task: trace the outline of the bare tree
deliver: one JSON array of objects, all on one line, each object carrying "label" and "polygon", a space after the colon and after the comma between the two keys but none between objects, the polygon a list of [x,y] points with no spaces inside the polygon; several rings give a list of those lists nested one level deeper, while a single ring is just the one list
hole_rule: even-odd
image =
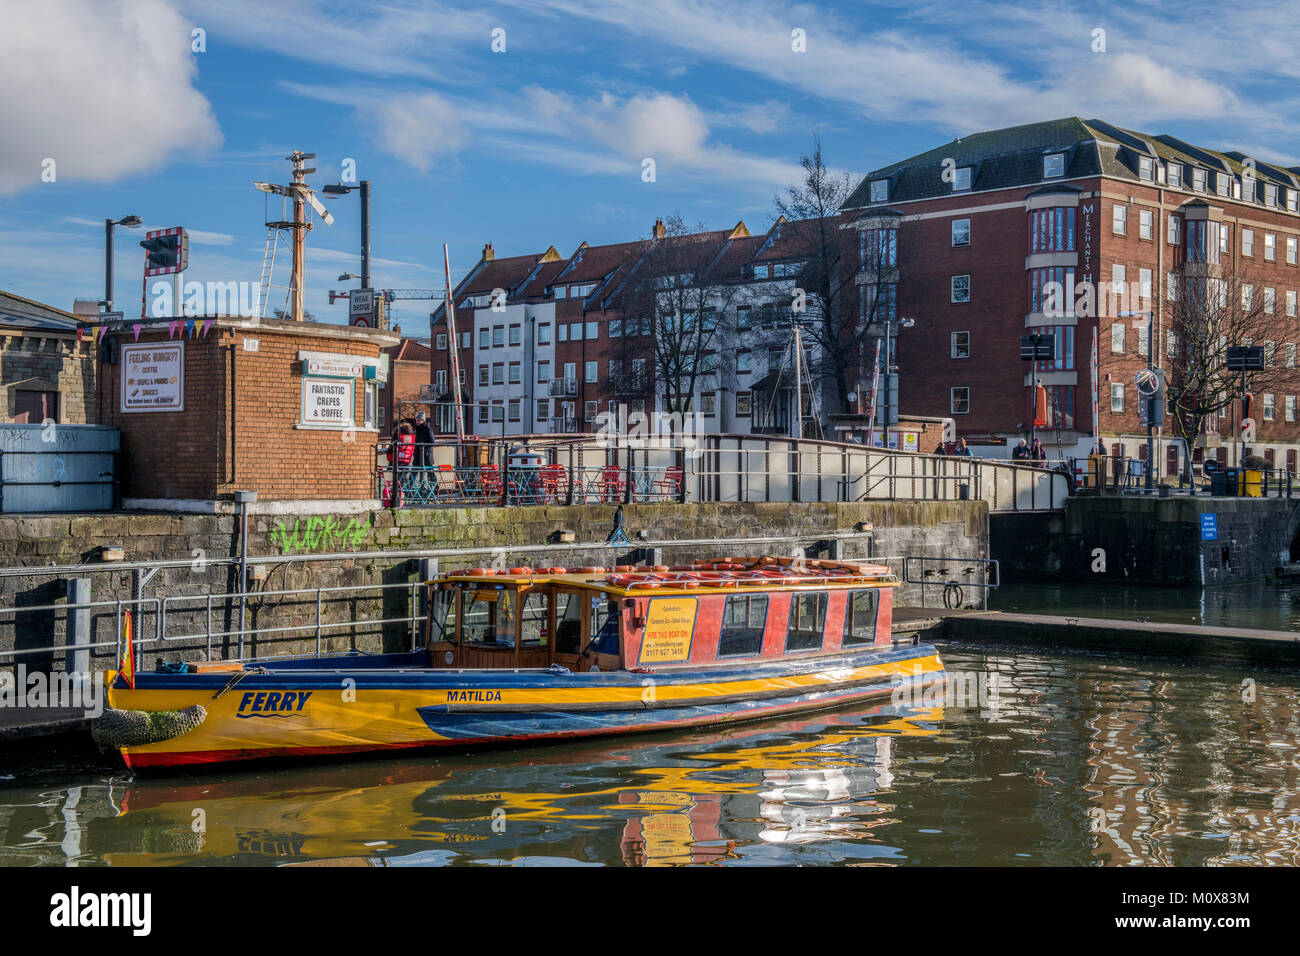
[{"label": "bare tree", "polygon": [[1167,303],[1172,342],[1167,344],[1168,360],[1166,403],[1175,430],[1189,451],[1242,392],[1242,372],[1227,368],[1227,349],[1251,344],[1264,347],[1266,369],[1245,373],[1247,388],[1272,389],[1294,375],[1283,368],[1284,363],[1272,353],[1288,332],[1282,302],[1265,303],[1266,288],[1247,273],[1225,267],[1213,275],[1205,274],[1203,266],[1200,275],[1175,272],[1174,301]]},{"label": "bare tree", "polygon": [[814,135],[811,152],[801,157],[802,180],[773,199],[778,215],[787,221],[779,224],[781,243],[789,248],[792,256],[804,260],[798,283],[804,294],[804,312],[797,313],[801,326],[816,345],[816,364],[823,380],[833,379],[836,406],[827,410],[828,414],[847,408],[848,370],[856,363],[857,351],[851,347],[855,338],[852,311],[844,308],[845,291],[852,288],[852,260],[844,255],[849,238],[840,227],[844,220],[839,211],[854,189],[854,180],[847,174],[836,174],[825,165],[819,133]]},{"label": "bare tree", "polygon": [[688,228],[679,213],[664,219],[665,235],[646,241],[636,271],[622,302],[625,328],[641,319],[649,328],[641,327],[652,339],[654,379],[663,392],[666,412],[686,414],[692,410],[693,396],[703,377],[719,372],[719,329],[736,290],[735,283],[714,280],[714,269],[727,244],[725,234],[700,227]]}]

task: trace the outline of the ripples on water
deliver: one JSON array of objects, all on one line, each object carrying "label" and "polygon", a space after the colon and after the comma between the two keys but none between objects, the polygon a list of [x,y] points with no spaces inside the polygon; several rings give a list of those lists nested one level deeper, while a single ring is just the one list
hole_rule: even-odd
[{"label": "ripples on water", "polygon": [[1300,680],[1293,672],[1120,660],[1116,658],[943,648],[950,674],[962,675],[962,696],[909,702],[917,706],[832,712],[796,721],[755,723],[716,733],[663,735],[452,756],[445,755],[135,781],[105,770],[35,776],[22,768],[0,770],[0,865],[137,865],[326,863],[333,865],[783,865],[1300,864],[1296,699]]}]

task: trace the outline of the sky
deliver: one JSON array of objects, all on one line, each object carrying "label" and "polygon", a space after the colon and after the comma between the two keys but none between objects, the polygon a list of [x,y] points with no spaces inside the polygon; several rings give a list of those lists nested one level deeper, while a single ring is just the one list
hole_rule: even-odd
[{"label": "sky", "polygon": [[[283,215],[252,182],[287,183],[291,150],[315,152],[313,186],[339,181],[345,168],[371,183],[372,273],[376,288],[442,289],[442,243],[448,243],[454,281],[475,264],[488,241],[501,257],[645,238],[656,218],[678,213],[690,224],[765,230],[775,216],[774,197],[799,177],[799,160],[819,134],[828,165],[853,177],[975,131],[1078,115],[1292,166],[1300,163],[1298,23],[1270,3],[1222,3],[902,2],[779,3],[768,0],[544,0],[450,3],[439,0],[5,0],[0,68],[0,289],[69,309],[75,298],[103,298],[104,217],[142,216],[146,228],[186,227],[190,234],[189,282],[257,282],[262,268],[267,220]],[[358,285],[336,277],[359,272],[359,197],[322,196],[336,221],[317,224],[307,239],[306,308],[324,321],[346,322],[346,304],[329,305],[327,291]],[[117,228],[114,277],[117,309],[139,313],[144,231]],[[399,300],[392,315],[410,335],[428,331],[428,303]],[[289,258],[281,244],[273,284],[286,285]],[[270,308],[283,307],[285,289],[272,289]]]}]

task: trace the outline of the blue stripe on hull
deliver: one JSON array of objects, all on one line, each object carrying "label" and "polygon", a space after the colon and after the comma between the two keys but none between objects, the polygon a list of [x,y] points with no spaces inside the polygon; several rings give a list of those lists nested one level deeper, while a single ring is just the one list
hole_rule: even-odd
[{"label": "blue stripe on hull", "polygon": [[817,691],[790,697],[760,700],[739,700],[725,703],[649,709],[582,712],[565,711],[514,713],[495,713],[449,712],[445,706],[429,706],[416,709],[432,731],[450,740],[476,743],[538,737],[608,734],[714,722],[721,720],[740,720],[782,711],[831,707],[894,693],[896,687],[918,689],[946,678],[943,671],[930,671],[920,677],[909,676],[896,683],[892,682],[831,692]]}]

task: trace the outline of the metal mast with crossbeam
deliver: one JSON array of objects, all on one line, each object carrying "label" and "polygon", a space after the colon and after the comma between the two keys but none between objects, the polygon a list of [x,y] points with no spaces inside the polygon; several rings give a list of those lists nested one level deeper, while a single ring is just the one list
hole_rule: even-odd
[{"label": "metal mast with crossbeam", "polygon": [[289,221],[266,222],[269,229],[290,231],[292,238],[292,272],[289,291],[291,320],[298,321],[304,320],[304,288],[303,277],[305,262],[305,234],[313,228],[313,223],[306,219],[306,206],[310,205],[327,225],[333,225],[333,216],[319,200],[305,181],[305,175],[316,172],[316,168],[305,168],[305,161],[315,158],[316,154],[296,150],[286,157],[293,165],[290,185],[283,185],[255,182],[255,187],[264,192],[290,197],[293,203],[293,219]]}]

